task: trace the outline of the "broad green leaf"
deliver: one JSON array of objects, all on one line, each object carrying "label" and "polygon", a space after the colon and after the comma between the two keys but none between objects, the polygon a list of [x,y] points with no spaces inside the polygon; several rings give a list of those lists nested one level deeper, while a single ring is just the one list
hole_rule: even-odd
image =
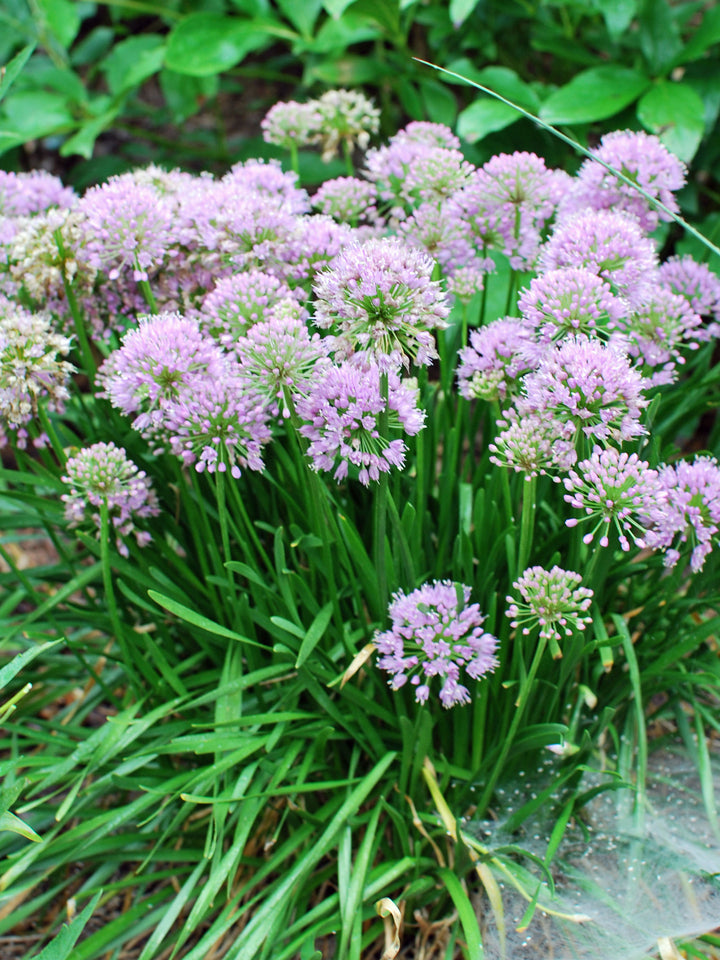
[{"label": "broad green leaf", "polygon": [[166,101],[172,113],[174,122],[181,123],[198,112],[205,101],[216,94],[218,86],[217,77],[195,77],[162,68],[159,77],[161,88]]},{"label": "broad green leaf", "polygon": [[456,29],[461,26],[477,6],[480,0],[451,0],[449,8],[449,14],[451,22]]},{"label": "broad green leaf", "polygon": [[0,68],[0,101],[4,98],[15,80],[16,80],[35,48],[35,44],[31,44],[23,48],[14,58]]},{"label": "broad green leaf", "polygon": [[453,94],[446,85],[422,78],[419,82],[421,94],[428,117],[431,121],[453,126],[457,112],[457,103]]},{"label": "broad green leaf", "polygon": [[324,0],[323,6],[326,11],[332,18],[336,20],[340,19],[344,12],[355,0]]},{"label": "broad green leaf", "polygon": [[604,19],[608,32],[613,40],[619,39],[629,26],[637,11],[637,0],[593,0],[593,6],[600,11]]},{"label": "broad green leaf", "polygon": [[337,59],[324,59],[312,65],[307,69],[304,82],[320,81],[330,86],[339,87],[351,87],[369,83],[376,83],[391,73],[391,69],[385,64],[373,58],[352,54],[347,54]]},{"label": "broad green leaf", "polygon": [[70,924],[63,926],[57,935],[33,960],[71,960],[75,946],[83,930],[90,919],[96,907],[101,896],[100,890],[87,905],[81,913],[74,917]]},{"label": "broad green leaf", "polygon": [[76,36],[80,26],[80,17],[77,9],[78,5],[70,0],[36,0],[37,7],[48,28],[64,48],[68,48]]},{"label": "broad green leaf", "polygon": [[116,95],[138,86],[161,68],[165,57],[165,45],[162,36],[154,34],[145,34],[135,37],[131,37],[116,44],[104,62],[103,70],[111,93]]},{"label": "broad green leaf", "polygon": [[148,594],[154,601],[185,622],[198,627],[212,634],[226,638],[236,640],[263,649],[268,648],[223,626],[184,605],[153,590],[149,590]]},{"label": "broad green leaf", "polygon": [[615,65],[604,65],[586,70],[575,76],[569,83],[552,93],[540,108],[540,117],[548,123],[563,124],[588,123],[612,117],[629,105],[645,92],[651,83],[649,78],[635,70]]},{"label": "broad green leaf", "polygon": [[457,135],[469,143],[473,143],[484,138],[487,134],[501,130],[505,128],[521,118],[521,114],[510,106],[502,102],[484,97],[475,101],[459,114],[457,125]]},{"label": "broad green leaf", "polygon": [[14,92],[5,102],[5,112],[8,119],[9,132],[22,136],[25,140],[40,139],[57,132],[74,127],[76,122],[68,106],[66,98],[59,94],[46,91],[23,90]]},{"label": "broad green leaf", "polygon": [[74,46],[69,60],[74,67],[89,65],[95,63],[105,56],[112,46],[115,36],[113,29],[107,26],[101,26],[94,29]]},{"label": "broad green leaf", "polygon": [[100,116],[87,121],[79,130],[65,141],[59,150],[61,157],[79,155],[86,159],[90,159],[93,153],[95,141],[100,134],[112,124],[119,111],[119,107],[116,108]]},{"label": "broad green leaf", "polygon": [[277,6],[286,19],[305,37],[311,36],[318,16],[323,7],[323,0],[303,0],[299,2],[295,0],[276,0]]},{"label": "broad green leaf", "polygon": [[242,13],[252,18],[269,15],[270,11],[270,4],[269,0],[230,0],[233,6]]},{"label": "broad green leaf", "polygon": [[641,49],[646,58],[651,71],[655,74],[663,73],[682,49],[682,45],[677,24],[667,0],[643,0],[639,18],[639,37]]},{"label": "broad green leaf", "polygon": [[369,41],[381,36],[377,24],[369,22],[368,19],[356,14],[353,10],[349,10],[341,19],[329,19],[320,27],[312,41],[307,47],[312,52],[333,55],[339,55],[352,45]]},{"label": "broad green leaf", "polygon": [[690,86],[682,82],[660,81],[647,92],[638,103],[637,114],[644,127],[649,131],[659,136],[665,146],[685,162],[690,162],[702,139],[704,132],[704,104],[698,93]]},{"label": "broad green leaf", "polygon": [[194,76],[208,76],[228,70],[241,62],[248,53],[270,44],[273,38],[264,25],[259,25],[254,21],[212,13],[195,13],[187,17],[174,27],[168,37],[165,65],[178,73]]}]

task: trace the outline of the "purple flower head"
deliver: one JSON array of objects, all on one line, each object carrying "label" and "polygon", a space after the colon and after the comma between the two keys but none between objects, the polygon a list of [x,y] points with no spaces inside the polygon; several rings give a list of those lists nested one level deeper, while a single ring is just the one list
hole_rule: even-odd
[{"label": "purple flower head", "polygon": [[355,233],[351,227],[345,224],[338,223],[329,217],[317,215],[305,217],[298,221],[295,231],[288,241],[284,254],[284,262],[281,268],[283,275],[296,283],[301,283],[313,279],[320,270],[331,265],[338,254],[351,243],[357,242]]},{"label": "purple flower head", "polygon": [[564,438],[564,424],[549,418],[533,414],[519,416],[516,410],[511,408],[506,414],[504,419],[497,422],[499,432],[494,441],[487,446],[491,452],[490,461],[500,466],[513,469],[517,473],[523,473],[527,479],[557,471],[564,472],[574,464],[577,458],[573,443]]},{"label": "purple flower head", "polygon": [[65,187],[58,178],[45,171],[37,170],[26,173],[0,170],[0,217],[14,218],[31,216],[54,207],[62,209],[69,209],[76,205],[78,198],[71,187]]},{"label": "purple flower head", "polygon": [[[658,278],[661,286],[685,298],[694,312],[703,317],[712,318],[720,322],[720,277],[711,271],[707,265],[696,261],[690,256],[672,257],[662,264],[658,271]],[[718,323],[714,323],[708,329],[714,337],[720,336],[720,329]]]},{"label": "purple flower head", "polygon": [[316,102],[302,103],[291,101],[276,103],[267,113],[261,124],[265,142],[279,146],[285,149],[297,148],[315,143],[319,138],[322,117]]},{"label": "purple flower head", "polygon": [[532,153],[517,152],[494,156],[474,174],[468,185],[453,198],[453,205],[457,204],[458,211],[469,224],[481,248],[494,247],[507,255],[514,269],[526,269],[534,264],[543,229],[554,213],[560,195],[559,180],[545,165],[543,160]]},{"label": "purple flower head", "polygon": [[647,294],[657,267],[657,256],[654,243],[645,235],[636,220],[621,212],[607,211],[583,210],[560,221],[549,239],[542,247],[539,260],[543,272],[564,267],[582,267],[606,280],[619,293],[635,303]]},{"label": "purple flower head", "polygon": [[[686,170],[684,164],[667,149],[656,136],[643,132],[615,131],[604,135],[599,146],[591,152],[596,157],[615,169],[675,213],[679,208],[673,194],[685,184]],[[650,234],[657,226],[659,220],[671,220],[669,216],[655,207],[637,191],[617,178],[600,163],[588,158],[582,165],[563,206],[563,214],[588,207],[595,210],[611,210],[628,213],[636,218],[642,230]]]},{"label": "purple flower head", "polygon": [[537,370],[528,374],[524,381],[524,395],[517,403],[520,414],[535,413],[542,417],[551,417],[565,424],[566,438],[573,441],[581,434],[604,442],[611,439],[620,443],[646,433],[640,422],[641,412],[648,402],[643,396],[645,383],[640,372],[632,367],[627,356],[613,347],[585,337],[568,338],[557,347],[550,347],[544,354]]},{"label": "purple flower head", "polygon": [[680,561],[682,547],[686,544],[691,544],[690,568],[695,573],[702,568],[716,541],[720,526],[720,466],[715,458],[701,455],[692,462],[682,461],[660,468],[658,476],[658,493],[648,513],[649,528],[645,536],[647,546],[665,551],[665,566],[674,566]]},{"label": "purple flower head", "polygon": [[323,342],[318,334],[311,335],[302,321],[296,317],[284,317],[280,315],[253,325],[236,344],[236,353],[240,366],[239,374],[247,381],[249,388],[269,405],[271,412],[280,409],[285,417],[290,415],[287,405],[287,396],[307,396],[314,380],[318,377],[318,365],[327,357]]},{"label": "purple flower head", "polygon": [[468,183],[475,169],[463,156],[459,150],[425,146],[418,154],[410,165],[404,179],[401,195],[407,204],[414,207],[422,203],[440,204]]},{"label": "purple flower head", "polygon": [[257,269],[220,279],[213,290],[205,297],[198,318],[201,329],[208,332],[226,347],[231,347],[253,325],[269,318],[275,306],[285,299],[294,296],[285,281]]},{"label": "purple flower head", "polygon": [[395,691],[409,682],[415,689],[415,700],[424,704],[429,698],[432,679],[437,676],[443,682],[438,695],[444,708],[471,702],[470,690],[460,681],[466,681],[466,676],[477,681],[499,664],[495,654],[499,641],[481,628],[485,619],[476,603],[469,605],[470,587],[449,581],[431,581],[406,595],[401,590],[394,594],[388,610],[392,625],[390,629],[376,634],[374,642],[379,655],[376,665],[391,674],[389,684]]},{"label": "purple flower head", "polygon": [[422,158],[433,154],[442,149],[424,142],[412,139],[395,137],[390,143],[379,148],[369,150],[365,158],[366,168],[364,172],[368,179],[375,184],[378,196],[384,201],[393,205],[394,211],[400,218],[404,217],[404,208],[410,205],[410,199],[406,192],[406,179],[412,167]]},{"label": "purple flower head", "polygon": [[389,472],[392,467],[403,468],[407,445],[401,437],[390,438],[381,434],[381,416],[386,413],[389,434],[415,435],[423,428],[425,415],[417,406],[417,389],[391,372],[388,376],[388,402],[382,397],[380,369],[376,365],[349,363],[339,365],[319,366],[317,379],[310,385],[308,395],[296,398],[297,413],[306,422],[299,431],[309,442],[307,452],[314,470],[334,471],[334,478],[339,482],[347,476],[349,465],[359,469],[358,479],[365,485],[377,480],[381,472]]},{"label": "purple flower head", "polygon": [[167,200],[156,193],[153,188],[136,183],[131,175],[120,175],[109,179],[106,183],[90,188],[77,206],[85,219],[84,227],[86,256],[91,266],[106,271],[110,279],[115,279],[126,269],[130,269],[135,280],[147,280],[148,271],[159,267],[171,243],[171,208]]},{"label": "purple flower head", "polygon": [[438,205],[434,203],[424,203],[399,225],[399,232],[405,242],[414,247],[423,249],[437,261],[444,273],[454,274],[456,270],[476,263],[474,251],[466,226],[447,205]]},{"label": "purple flower head", "polygon": [[7,301],[0,300],[0,448],[8,441],[7,431],[16,433],[18,447],[25,448],[27,437],[27,425],[36,417],[40,401],[44,402],[48,409],[61,411],[68,396],[67,384],[74,366],[63,359],[70,352],[71,340],[53,331],[49,316],[29,313]]},{"label": "purple flower head", "polygon": [[97,529],[99,538],[101,529],[101,507],[106,504],[111,528],[115,533],[117,550],[126,558],[130,552],[122,539],[133,533],[139,546],[145,546],[151,539],[150,533],[135,529],[136,520],[158,515],[159,509],[149,478],[127,456],[125,450],[111,442],[93,444],[67,460],[63,481],[71,490],[60,498],[65,503],[65,517],[72,528],[90,521]]},{"label": "purple flower head", "polygon": [[559,340],[568,335],[602,336],[614,329],[618,321],[628,313],[629,308],[626,302],[613,294],[608,283],[584,268],[567,267],[550,271],[532,280],[529,286],[520,292],[518,303],[522,315],[528,324],[535,328],[535,334],[539,342],[545,344]]},{"label": "purple flower head", "polygon": [[323,214],[331,217],[338,222],[355,226],[361,223],[376,223],[378,218],[376,203],[377,197],[375,186],[367,181],[352,177],[340,177],[325,181],[312,198],[313,207]]},{"label": "purple flower head", "polygon": [[676,365],[685,364],[685,358],[681,352],[682,348],[697,349],[700,341],[709,339],[709,333],[702,325],[701,317],[694,312],[685,298],[661,287],[655,289],[649,297],[636,307],[634,311],[618,323],[618,329],[625,335],[627,354],[638,359],[639,366],[653,385],[672,383],[676,375]]},{"label": "purple flower head", "polygon": [[228,174],[223,178],[223,182],[230,183],[241,191],[251,192],[277,200],[289,213],[300,214],[306,213],[311,206],[307,192],[298,186],[297,173],[283,171],[278,161],[249,160],[234,165]]},{"label": "purple flower head", "polygon": [[449,127],[444,124],[424,121],[412,121],[391,138],[390,144],[406,141],[422,143],[428,146],[444,148],[450,150],[459,150],[461,145],[459,138],[454,135]]},{"label": "purple flower head", "polygon": [[457,267],[452,270],[446,280],[446,286],[448,295],[455,298],[462,303],[468,303],[475,295],[483,290],[487,270],[486,261],[474,257],[467,265]]},{"label": "purple flower head", "polygon": [[527,347],[531,339],[531,330],[519,319],[508,317],[491,322],[486,326],[470,332],[470,345],[461,349],[459,353],[460,361],[457,374],[460,394],[468,399],[505,400],[519,389],[519,379],[531,366],[527,358]]},{"label": "purple flower head", "polygon": [[185,207],[183,214],[191,243],[196,244],[212,255],[208,260],[208,264],[231,265],[244,269],[258,268],[270,272],[281,272],[287,243],[297,229],[298,217],[287,208],[281,198],[256,192],[230,180],[205,185]]},{"label": "purple flower head", "polygon": [[558,642],[565,636],[571,636],[574,631],[583,631],[592,620],[585,615],[592,602],[593,590],[579,586],[583,580],[579,574],[554,566],[549,572],[538,565],[525,570],[520,578],[512,585],[522,598],[520,602],[509,596],[505,599],[510,604],[505,614],[512,619],[511,626],[515,629],[521,629],[524,635],[529,635],[532,629],[539,628],[540,637],[548,640],[554,659],[562,656]]},{"label": "purple flower head", "polygon": [[628,454],[611,447],[605,449],[595,447],[590,457],[580,462],[564,481],[565,488],[568,492],[563,499],[585,515],[581,520],[574,518],[566,520],[566,526],[573,527],[585,520],[593,520],[593,529],[582,538],[585,543],[591,543],[599,533],[601,546],[608,547],[610,526],[614,527],[623,551],[630,550],[630,539],[639,547],[644,547],[644,528],[640,522],[657,496],[657,472],[635,454]]},{"label": "purple flower head", "polygon": [[315,323],[322,328],[336,327],[339,331],[335,344],[337,356],[347,357],[360,353],[373,357],[386,368],[401,365],[408,366],[410,359],[419,364],[429,364],[437,355],[431,330],[444,328],[449,308],[439,282],[431,280],[434,263],[429,257],[396,239],[381,239],[348,246],[339,255],[331,267],[319,275],[315,282]]},{"label": "purple flower head", "polygon": [[165,413],[169,404],[185,394],[194,395],[200,382],[220,378],[227,364],[219,346],[201,331],[197,324],[176,314],[162,314],[154,316],[141,317],[138,327],[128,332],[123,339],[121,347],[110,355],[99,371],[98,382],[102,388],[101,394],[126,415],[136,415],[132,426],[147,436],[160,436],[165,430]]},{"label": "purple flower head", "polygon": [[185,391],[166,407],[166,431],[170,438],[170,450],[187,465],[194,464],[196,472],[230,472],[235,480],[241,476],[241,468],[263,471],[262,448],[271,438],[267,409],[254,390],[249,389],[236,364],[227,363],[220,376],[198,380],[192,391]]}]

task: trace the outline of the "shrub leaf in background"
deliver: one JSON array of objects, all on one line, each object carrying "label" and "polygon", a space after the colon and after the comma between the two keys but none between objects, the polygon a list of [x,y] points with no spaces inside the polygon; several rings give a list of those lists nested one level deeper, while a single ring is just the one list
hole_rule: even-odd
[{"label": "shrub leaf in background", "polygon": [[567,84],[550,95],[540,108],[540,117],[549,123],[564,124],[589,123],[614,116],[638,98],[650,85],[650,79],[636,70],[609,64],[582,71]]},{"label": "shrub leaf in background", "polygon": [[4,98],[15,80],[20,74],[35,48],[34,44],[30,44],[22,49],[0,72],[0,101]]},{"label": "shrub leaf in background", "polygon": [[684,83],[661,80],[643,95],[638,104],[637,114],[644,127],[650,132],[656,134],[666,146],[686,163],[693,158],[701,142],[705,127],[705,111],[703,102],[700,96],[692,87]]},{"label": "shrub leaf in background", "polygon": [[178,73],[201,77],[216,74],[229,69],[240,63],[249,52],[261,49],[272,42],[272,37],[265,25],[259,25],[250,20],[210,13],[197,13],[186,17],[169,33],[165,62],[168,68]]},{"label": "shrub leaf in background", "polygon": [[116,44],[104,62],[103,70],[111,93],[116,95],[121,94],[140,84],[158,71],[162,66],[165,55],[165,43],[162,36],[155,34],[142,34],[144,35],[129,38]]}]

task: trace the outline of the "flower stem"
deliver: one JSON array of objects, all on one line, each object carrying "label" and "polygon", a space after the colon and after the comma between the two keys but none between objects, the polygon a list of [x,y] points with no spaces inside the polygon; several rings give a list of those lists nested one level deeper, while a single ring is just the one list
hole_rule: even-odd
[{"label": "flower stem", "polygon": [[517,573],[521,575],[528,563],[532,546],[534,530],[534,522],[536,510],[536,495],[537,477],[530,477],[524,481],[523,488],[522,510],[520,536],[520,541],[518,550]]},{"label": "flower stem", "polygon": [[[382,609],[387,605],[388,592],[385,545],[386,537],[387,511],[387,497],[389,477],[387,472],[382,471],[379,478],[377,493],[374,503],[374,546],[375,566],[378,582],[379,601]],[[388,409],[389,383],[387,371],[380,374],[380,391],[383,402],[383,408],[379,416],[378,429],[381,440],[388,441],[389,427]]]},{"label": "flower stem", "polygon": [[96,366],[85,326],[84,319],[79,307],[72,283],[68,278],[64,266],[66,255],[64,244],[59,228],[53,234],[60,256],[63,262],[62,269],[63,285],[73,322],[75,334],[77,338],[79,350],[85,373],[93,384],[95,379]]},{"label": "flower stem", "polygon": [[133,684],[137,687],[138,679],[132,667],[132,661],[125,637],[123,625],[119,616],[113,584],[110,560],[110,532],[111,528],[107,501],[105,499],[100,506],[100,516],[101,520],[100,541],[101,557],[104,597],[107,604],[112,629],[121,651],[123,664],[129,675]]},{"label": "flower stem", "polygon": [[485,786],[483,793],[479,802],[477,812],[480,817],[484,814],[491,799],[493,791],[499,778],[523,716],[535,677],[546,646],[546,638],[541,636],[538,641],[535,654],[528,674],[522,682],[520,692],[515,704],[515,712],[509,730],[503,738],[502,748],[494,766],[493,771]]}]

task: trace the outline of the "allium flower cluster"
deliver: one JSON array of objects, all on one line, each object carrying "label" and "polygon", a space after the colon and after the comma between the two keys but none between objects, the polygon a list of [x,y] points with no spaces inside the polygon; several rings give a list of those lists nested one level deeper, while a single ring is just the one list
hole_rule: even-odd
[{"label": "allium flower cluster", "polygon": [[128,332],[123,339],[121,347],[110,355],[99,371],[98,382],[106,398],[126,415],[135,417],[132,425],[145,436],[160,440],[166,435],[167,408],[186,393],[193,394],[201,382],[221,378],[225,370],[226,361],[218,345],[201,331],[198,324],[177,314],[162,314],[140,318],[138,327]]},{"label": "allium flower cluster", "polygon": [[31,216],[54,207],[67,210],[74,206],[78,198],[72,188],[64,186],[59,178],[45,171],[37,170],[26,173],[0,170],[0,217],[14,218]]},{"label": "allium flower cluster", "polygon": [[318,334],[310,334],[304,322],[293,316],[284,317],[280,315],[254,325],[247,332],[236,344],[236,355],[238,359],[240,375],[247,381],[249,389],[270,406],[271,411],[280,409],[285,417],[291,415],[287,405],[288,396],[307,396],[313,381],[318,376],[318,365],[325,357],[326,353],[323,342]]},{"label": "allium flower cluster", "polygon": [[264,141],[287,149],[298,148],[316,142],[322,119],[316,100],[306,103],[290,102],[279,102],[272,106],[261,123]]},{"label": "allium flower cluster", "polygon": [[53,331],[49,317],[30,313],[9,304],[4,308],[0,301],[0,447],[7,442],[7,431],[16,432],[18,446],[24,449],[28,436],[26,428],[36,415],[39,403],[43,401],[50,410],[62,410],[68,395],[67,385],[73,366],[63,359],[70,351],[71,343],[69,339]]},{"label": "allium flower cluster", "polygon": [[250,390],[237,365],[227,363],[218,377],[198,379],[191,391],[185,390],[166,409],[166,428],[172,453],[181,458],[186,465],[194,465],[196,472],[221,473],[230,472],[234,479],[240,478],[242,468],[263,471],[262,449],[271,437],[268,421],[269,413],[266,406],[254,390]]},{"label": "allium flower cluster", "polygon": [[642,394],[646,384],[641,373],[632,367],[628,357],[612,346],[589,338],[569,338],[556,347],[550,347],[543,355],[538,369],[524,378],[524,395],[516,402],[520,414],[535,413],[542,417],[549,416],[565,425],[565,439],[576,439],[579,434],[604,442],[610,439],[620,443],[646,433],[640,421],[642,411],[648,402]]},{"label": "allium flower cluster", "polygon": [[532,280],[529,286],[520,292],[518,304],[523,317],[534,329],[538,341],[546,344],[569,335],[603,336],[615,328],[618,321],[628,313],[629,308],[626,302],[613,294],[609,284],[593,273],[581,267],[566,267],[555,270],[551,270]]},{"label": "allium flower cluster", "polygon": [[523,473],[527,479],[557,471],[566,472],[576,461],[577,457],[573,443],[563,436],[564,424],[550,418],[531,413],[520,417],[516,410],[512,408],[506,412],[505,419],[497,421],[499,432],[494,441],[487,446],[491,452],[490,461],[499,466],[513,469],[517,473]]},{"label": "allium flower cluster", "polygon": [[539,261],[543,272],[564,267],[582,267],[606,280],[616,292],[627,297],[634,303],[641,301],[648,293],[657,268],[657,256],[654,244],[644,233],[635,219],[622,212],[582,210],[561,220],[540,252]]},{"label": "allium flower cluster", "polygon": [[378,132],[380,111],[371,100],[356,90],[329,90],[318,99],[302,104],[293,101],[276,103],[268,112],[261,124],[265,141],[294,151],[300,147],[319,143],[322,148],[322,159],[328,162],[337,152],[341,145],[349,152],[357,145],[362,151],[368,147],[370,135]]},{"label": "allium flower cluster", "polygon": [[520,379],[531,367],[528,357],[527,348],[531,340],[531,330],[516,318],[509,317],[494,321],[485,326],[470,333],[470,345],[461,349],[459,353],[460,362],[457,373],[460,394],[467,399],[505,400],[519,389]]},{"label": "allium flower cluster", "polygon": [[65,503],[65,517],[72,528],[87,522],[94,524],[100,537],[102,506],[107,507],[109,521],[116,537],[117,550],[126,558],[130,552],[121,538],[134,534],[138,546],[144,546],[152,539],[148,532],[135,529],[136,520],[158,515],[159,511],[157,500],[148,477],[128,458],[125,450],[111,442],[92,444],[66,462],[66,475],[61,478],[71,491],[60,498]]},{"label": "allium flower cluster", "polygon": [[467,184],[475,169],[463,156],[459,150],[426,146],[418,154],[409,166],[404,179],[401,195],[410,206],[416,206],[422,203],[431,203],[437,205]]},{"label": "allium flower cluster", "polygon": [[85,250],[88,261],[93,268],[106,270],[110,279],[118,278],[123,270],[130,269],[135,280],[147,280],[149,271],[160,265],[171,243],[171,207],[166,199],[158,195],[152,187],[140,185],[129,175],[120,175],[88,190],[78,205],[80,211],[84,218]]},{"label": "allium flower cluster", "polygon": [[[382,396],[380,368],[373,364],[344,363],[318,367],[318,376],[311,386],[307,395],[296,399],[297,414],[305,421],[299,431],[309,442],[307,452],[315,471],[334,471],[334,478],[339,481],[347,477],[350,466],[358,469],[358,479],[365,485],[378,480],[381,472],[388,472],[394,467],[403,468],[407,444],[397,434],[415,435],[423,428],[425,415],[417,406],[417,389],[392,372],[388,374],[388,400]],[[387,436],[381,429],[384,419],[387,424]]]},{"label": "allium flower cluster", "polygon": [[701,455],[692,462],[683,461],[660,468],[658,475],[658,494],[649,511],[648,522],[650,527],[645,536],[647,546],[665,551],[665,566],[674,566],[679,562],[683,545],[688,544],[692,547],[690,565],[692,571],[697,572],[702,568],[715,543],[720,529],[720,466],[715,458]]},{"label": "allium flower cluster", "polygon": [[[423,249],[436,260],[445,273],[449,273],[454,277],[459,269],[467,268],[471,265],[486,267],[484,262],[475,264],[474,251],[469,239],[466,226],[453,212],[452,208],[445,204],[423,203],[405,220],[399,224],[399,233],[408,245]],[[477,287],[476,273],[474,287],[473,293]],[[490,269],[494,269],[494,264],[490,260]]]},{"label": "allium flower cluster", "polygon": [[352,177],[341,177],[325,181],[312,198],[312,204],[321,213],[331,217],[339,223],[357,225],[363,223],[376,223],[378,218],[376,203],[377,197],[375,186],[367,181]]},{"label": "allium flower cluster", "polygon": [[[661,286],[685,298],[694,312],[703,317],[712,318],[720,322],[720,279],[706,264],[697,262],[690,256],[670,258],[659,267],[658,279]],[[713,336],[720,336],[720,328],[716,322],[709,329]]]},{"label": "allium flower cluster", "polygon": [[394,594],[389,609],[392,628],[376,634],[374,642],[379,654],[377,666],[391,674],[390,685],[396,691],[409,682],[414,688],[416,702],[425,703],[430,695],[430,684],[436,676],[442,683],[438,696],[444,708],[471,702],[471,694],[464,682],[467,677],[477,681],[497,666],[497,639],[481,629],[485,619],[476,603],[469,604],[470,587],[449,581],[432,581],[406,595],[401,590]]},{"label": "allium flower cluster", "polygon": [[336,355],[347,358],[359,352],[373,358],[387,370],[400,365],[408,366],[411,359],[417,364],[429,364],[437,355],[431,330],[444,328],[449,307],[438,281],[431,280],[434,263],[429,257],[396,239],[381,239],[348,246],[339,255],[329,269],[319,275],[314,285],[316,298],[315,323],[322,328],[335,328],[338,332],[335,342]]},{"label": "allium flower cluster", "polygon": [[585,515],[581,520],[574,518],[566,520],[566,526],[573,527],[585,520],[594,521],[593,529],[582,538],[588,545],[600,533],[599,542],[602,547],[608,547],[610,527],[614,528],[623,551],[630,551],[631,541],[638,547],[644,547],[645,526],[641,523],[646,519],[650,508],[657,498],[657,472],[635,454],[628,454],[611,447],[604,449],[595,446],[590,458],[581,461],[563,482],[567,493],[563,499]]},{"label": "allium flower cluster", "polygon": [[310,202],[307,192],[299,186],[297,174],[291,171],[284,173],[278,161],[249,160],[234,165],[221,182],[230,184],[242,192],[250,192],[275,199],[281,203],[284,209],[293,214],[304,214],[310,209]]},{"label": "allium flower cluster", "polygon": [[[656,136],[640,131],[614,131],[603,136],[599,146],[590,152],[597,158],[615,169],[673,212],[679,209],[673,193],[684,186],[686,173],[685,165],[667,149]],[[651,233],[657,226],[659,220],[671,220],[670,216],[653,205],[636,190],[616,177],[596,160],[588,159],[582,165],[572,186],[567,203],[563,205],[563,213],[588,207],[597,210],[613,210],[630,214],[636,218],[644,232]]]},{"label": "allium flower cluster", "polygon": [[515,269],[526,269],[534,263],[544,227],[554,214],[561,192],[561,182],[555,174],[546,167],[543,160],[532,153],[518,152],[510,155],[500,154],[492,158],[474,174],[467,186],[452,199],[462,220],[467,221],[481,248],[496,247],[506,254]]},{"label": "allium flower cluster", "polygon": [[259,270],[252,270],[220,279],[211,292],[207,294],[198,313],[199,326],[208,332],[226,347],[231,347],[252,325],[271,318],[276,305],[293,296],[293,292],[285,282],[277,277]]},{"label": "allium flower cluster", "polygon": [[380,111],[373,102],[358,90],[339,89],[326,91],[317,102],[317,107],[321,120],[319,132],[323,160],[328,161],[337,153],[342,144],[348,152],[356,146],[363,151],[367,149],[371,135],[377,133],[379,128]]},{"label": "allium flower cluster", "polygon": [[279,270],[291,283],[302,283],[314,279],[315,275],[324,268],[332,264],[336,256],[346,247],[357,240],[357,236],[349,225],[339,223],[326,216],[319,215],[305,217],[298,221],[295,231],[289,238],[284,251],[283,262]]},{"label": "allium flower cluster", "polygon": [[511,618],[511,626],[515,629],[521,629],[524,635],[529,635],[532,629],[539,628],[539,636],[549,641],[551,652],[554,658],[562,657],[559,641],[577,631],[583,631],[592,620],[586,613],[592,602],[593,590],[580,586],[582,578],[578,573],[565,570],[556,565],[549,571],[539,565],[526,569],[518,580],[513,583],[513,589],[521,595],[521,602],[509,595],[506,599],[510,605],[505,614]]},{"label": "allium flower cluster", "polygon": [[459,150],[461,145],[459,139],[448,126],[439,123],[424,121],[412,121],[391,138],[391,143],[407,141],[420,143],[434,147],[439,147],[450,150]]},{"label": "allium flower cluster", "polygon": [[649,297],[636,307],[634,311],[618,323],[618,329],[625,335],[627,353],[638,360],[643,372],[653,384],[668,384],[676,378],[676,366],[686,363],[680,348],[697,349],[700,341],[709,340],[709,333],[702,325],[701,317],[694,312],[685,298],[666,289],[657,287]]}]

